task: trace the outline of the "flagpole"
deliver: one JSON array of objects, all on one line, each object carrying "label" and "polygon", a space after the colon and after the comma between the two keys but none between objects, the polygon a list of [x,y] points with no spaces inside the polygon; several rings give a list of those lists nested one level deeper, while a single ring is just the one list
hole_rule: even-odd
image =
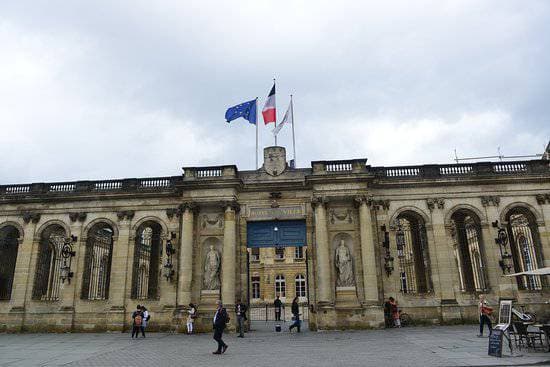
[{"label": "flagpole", "polygon": [[255,154],[256,160],[256,170],[258,170],[258,97],[256,97],[256,156]]},{"label": "flagpole", "polygon": [[295,127],[294,129],[295,122],[293,108],[293,97],[291,93],[290,98],[291,109],[292,123],[292,133],[293,147],[294,163],[294,167],[297,167],[296,156],[295,137]]},{"label": "flagpole", "polygon": [[[274,138],[275,142],[275,146],[277,146],[277,134],[275,134]],[[276,118],[276,111],[275,114],[275,119],[274,124],[275,122],[275,129],[277,125]],[[277,79],[273,78],[274,86],[275,87],[276,80]],[[275,105],[275,112],[276,110],[276,103]],[[275,92],[275,97],[276,95],[276,90]]]}]

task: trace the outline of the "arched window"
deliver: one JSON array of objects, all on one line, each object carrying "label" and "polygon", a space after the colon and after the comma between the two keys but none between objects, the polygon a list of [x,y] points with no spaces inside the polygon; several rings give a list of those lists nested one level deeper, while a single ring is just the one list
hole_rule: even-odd
[{"label": "arched window", "polygon": [[259,299],[261,298],[260,287],[260,277],[259,275],[255,275],[251,277],[252,289],[252,299]]},{"label": "arched window", "polygon": [[33,299],[38,300],[58,300],[61,282],[60,269],[62,262],[62,258],[61,251],[66,239],[67,235],[63,227],[56,224],[48,226],[42,233],[40,240],[33,292]]},{"label": "arched window", "polygon": [[108,225],[104,223],[100,223],[93,226],[88,233],[85,254],[85,265],[83,278],[81,298],[92,300],[108,299],[109,284],[113,244],[113,229]]},{"label": "arched window", "polygon": [[[507,215],[506,219],[508,223],[508,232],[515,271],[520,272],[538,269],[543,262],[539,235],[536,221],[531,212],[523,208],[513,208]],[[518,286],[520,289],[533,290],[541,290],[543,285],[540,276],[522,276],[517,278]]]},{"label": "arched window", "polygon": [[277,275],[275,279],[275,297],[279,296],[280,298],[286,297],[286,283],[284,275]]},{"label": "arched window", "polygon": [[466,292],[483,291],[487,289],[482,241],[481,240],[481,230],[479,218],[472,212],[464,210],[459,210],[451,216],[452,236],[454,244],[454,252],[458,267],[461,290]]},{"label": "arched window", "polygon": [[304,275],[302,274],[298,274],[295,278],[295,295],[301,298],[305,298],[306,296],[306,280]]},{"label": "arched window", "polygon": [[0,229],[0,300],[9,300],[11,297],[11,292],[13,284],[16,262],[18,252],[19,238],[20,234],[16,227],[8,225]]},{"label": "arched window", "polygon": [[399,261],[399,265],[401,289],[402,293],[423,293],[431,291],[432,289],[426,231],[423,219],[417,214],[411,211],[407,211],[402,213],[397,217],[396,222],[397,229],[396,234],[397,252]]},{"label": "arched window", "polygon": [[158,298],[159,260],[160,262],[161,236],[162,228],[158,223],[150,221],[141,225],[137,231],[134,252],[132,289],[132,299],[153,299]]}]

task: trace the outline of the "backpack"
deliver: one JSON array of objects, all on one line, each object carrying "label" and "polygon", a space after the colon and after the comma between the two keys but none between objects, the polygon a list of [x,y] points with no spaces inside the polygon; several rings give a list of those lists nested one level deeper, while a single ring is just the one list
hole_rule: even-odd
[{"label": "backpack", "polygon": [[137,326],[141,326],[142,322],[142,316],[140,315],[136,315],[134,319],[134,324]]},{"label": "backpack", "polygon": [[147,323],[149,321],[151,317],[151,313],[149,312],[146,319]]}]

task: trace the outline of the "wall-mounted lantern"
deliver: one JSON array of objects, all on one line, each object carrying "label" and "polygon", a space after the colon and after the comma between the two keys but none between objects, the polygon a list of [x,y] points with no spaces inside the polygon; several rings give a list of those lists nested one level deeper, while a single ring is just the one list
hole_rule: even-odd
[{"label": "wall-mounted lantern", "polygon": [[61,255],[63,260],[63,264],[60,268],[60,277],[63,284],[66,279],[68,282],[70,285],[70,279],[75,275],[71,270],[72,258],[77,254],[73,249],[73,244],[77,242],[78,238],[72,234],[70,237],[64,239],[64,243],[61,251]]},{"label": "wall-mounted lantern", "polygon": [[404,251],[405,243],[405,233],[402,228],[401,224],[397,224],[396,237],[396,244],[398,257],[402,259],[403,258],[405,257]]},{"label": "wall-mounted lantern", "polygon": [[382,245],[385,250],[384,261],[384,268],[388,277],[390,276],[394,269],[394,263],[393,265],[394,258],[391,256],[390,247],[389,233],[386,229],[386,225],[382,225],[384,226],[381,226],[382,231],[384,234],[384,239]]},{"label": "wall-mounted lantern", "polygon": [[498,228],[497,235],[495,242],[499,247],[501,258],[499,261],[499,266],[501,267],[503,274],[510,273],[513,266],[512,255],[508,251],[507,244],[508,246],[508,236],[507,232],[505,228],[499,225],[498,220],[492,223],[493,228]]},{"label": "wall-mounted lantern", "polygon": [[163,268],[163,275],[167,280],[168,281],[172,281],[174,276],[175,272],[173,268],[173,263],[172,258],[176,251],[173,245],[172,244],[171,239],[166,240],[166,244],[165,248],[167,257],[166,262]]}]

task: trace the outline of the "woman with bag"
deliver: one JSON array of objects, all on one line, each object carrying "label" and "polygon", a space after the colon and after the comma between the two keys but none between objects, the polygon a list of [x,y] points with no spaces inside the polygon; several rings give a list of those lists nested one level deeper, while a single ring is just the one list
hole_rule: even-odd
[{"label": "woman with bag", "polygon": [[193,334],[193,328],[194,320],[197,316],[197,311],[196,306],[192,303],[190,303],[189,306],[187,321],[187,334]]},{"label": "woman with bag", "polygon": [[487,324],[489,331],[489,337],[492,333],[492,324],[489,316],[493,313],[493,309],[489,307],[484,295],[480,293],[479,298],[478,310],[479,312],[479,324],[480,332],[478,337],[483,337],[483,332],[484,324]]}]

